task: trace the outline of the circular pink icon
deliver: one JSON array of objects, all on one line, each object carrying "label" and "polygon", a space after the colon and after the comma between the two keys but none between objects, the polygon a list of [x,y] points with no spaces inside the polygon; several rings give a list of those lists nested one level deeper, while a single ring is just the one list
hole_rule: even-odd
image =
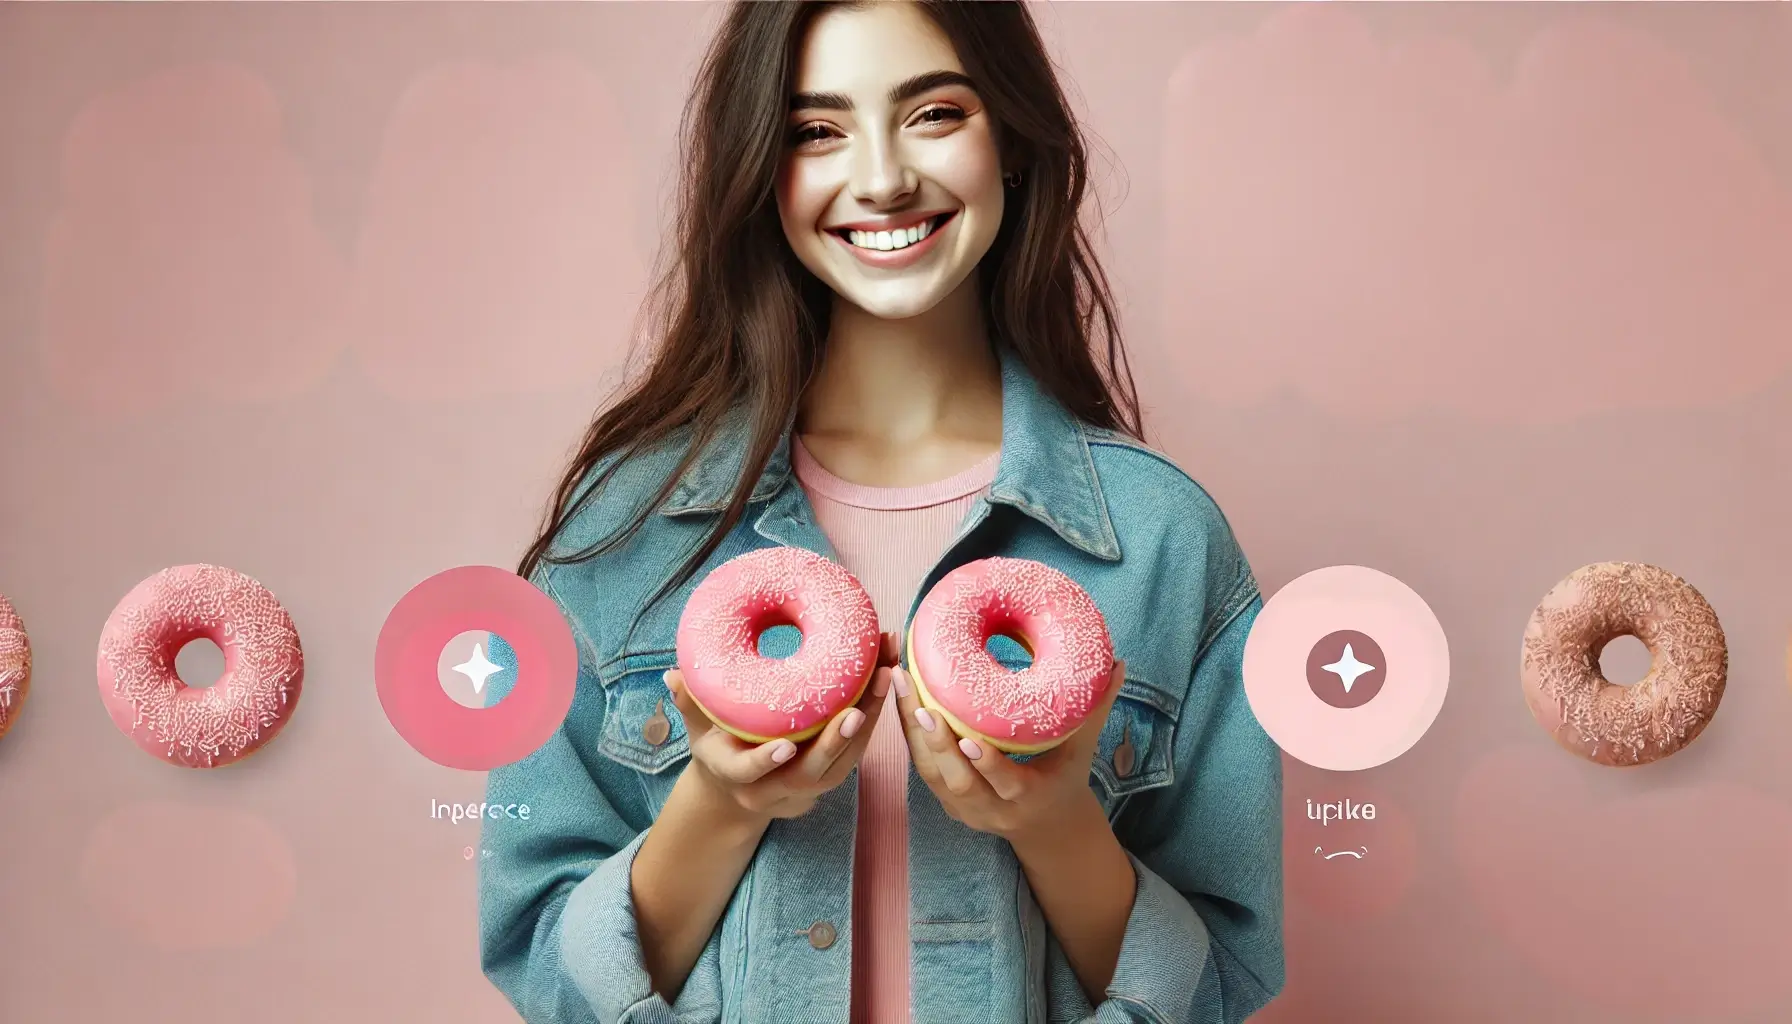
[{"label": "circular pink icon", "polygon": [[1440,623],[1421,597],[1395,577],[1362,566],[1334,566],[1309,572],[1286,585],[1264,604],[1247,639],[1243,662],[1244,686],[1252,711],[1269,736],[1289,755],[1311,766],[1334,771],[1357,771],[1385,764],[1409,750],[1436,720],[1448,689],[1449,647]]},{"label": "circular pink icon", "polygon": [[[542,746],[561,725],[571,707],[577,679],[577,651],[572,632],[558,605],[530,582],[513,573],[492,566],[463,566],[434,575],[408,592],[389,614],[377,641],[374,675],[382,709],[395,729],[418,753],[445,767],[485,772],[524,759]],[[470,708],[456,701],[440,685],[438,669],[442,649],[457,636],[476,629],[502,637],[516,654],[515,677],[510,691],[492,707]]]}]

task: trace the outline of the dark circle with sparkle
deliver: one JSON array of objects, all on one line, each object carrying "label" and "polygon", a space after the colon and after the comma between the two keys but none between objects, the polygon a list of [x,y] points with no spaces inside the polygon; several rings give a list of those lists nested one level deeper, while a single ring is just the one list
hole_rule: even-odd
[{"label": "dark circle with sparkle", "polygon": [[[1323,637],[1310,649],[1306,662],[1307,683],[1316,696],[1330,706],[1346,709],[1364,706],[1378,694],[1386,680],[1387,662],[1384,652],[1372,638],[1356,630],[1338,630]],[[1342,659],[1346,645],[1350,646],[1356,660],[1373,667],[1358,677],[1347,692],[1338,674],[1324,668]]]}]

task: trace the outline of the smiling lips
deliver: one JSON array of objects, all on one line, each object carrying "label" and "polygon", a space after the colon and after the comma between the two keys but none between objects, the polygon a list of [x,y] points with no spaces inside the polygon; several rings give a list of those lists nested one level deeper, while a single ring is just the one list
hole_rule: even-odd
[{"label": "smiling lips", "polygon": [[829,229],[828,233],[864,264],[883,269],[897,269],[909,266],[920,260],[930,250],[941,231],[954,217],[955,213],[945,213],[913,221],[907,224],[887,227],[869,224],[858,224]]}]

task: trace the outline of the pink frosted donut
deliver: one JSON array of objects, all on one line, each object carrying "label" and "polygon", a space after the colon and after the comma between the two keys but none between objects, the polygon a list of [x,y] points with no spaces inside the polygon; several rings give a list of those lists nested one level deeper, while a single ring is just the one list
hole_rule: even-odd
[{"label": "pink frosted donut", "polygon": [[[678,662],[691,697],[715,724],[745,741],[756,744],[782,738],[800,742],[822,731],[829,719],[858,701],[876,666],[880,637],[872,601],[858,580],[837,563],[804,548],[776,547],[745,553],[716,568],[694,590],[683,611],[677,633]],[[759,653],[758,640],[765,631],[779,625],[795,626],[803,634],[798,651],[788,658],[768,658]]]},{"label": "pink frosted donut", "polygon": [[[1012,754],[1035,754],[1057,746],[1075,732],[1106,695],[1114,662],[1112,643],[1103,615],[1087,592],[1064,573],[1036,561],[998,557],[967,563],[944,576],[923,599],[908,634],[908,664],[922,704],[943,715],[955,732]],[[1032,654],[1032,664],[1020,671],[1007,670],[987,651],[987,642],[996,635],[1010,636]]]},{"label": "pink frosted donut", "polygon": [[16,717],[29,690],[31,671],[31,654],[28,637],[21,620],[8,600],[0,594],[0,737],[5,735]]},{"label": "pink frosted donut", "polygon": [[[1715,611],[1691,584],[1663,569],[1642,563],[1606,562],[1579,568],[1549,591],[1534,612],[1523,637],[1521,679],[1527,703],[1535,718],[1566,749],[1597,764],[1619,767],[1641,765],[1669,756],[1693,741],[1713,718],[1727,683],[1727,643]],[[1648,647],[1652,661],[1648,675],[1628,687],[1604,679],[1599,666],[1600,652],[1612,639],[1633,635]]]},{"label": "pink frosted donut", "polygon": [[[280,732],[294,711],[302,685],[303,661],[298,634],[290,617],[271,592],[251,578],[227,568],[202,564],[167,568],[138,584],[114,610],[103,629],[98,652],[98,681],[102,699],[114,723],[143,750],[181,767],[223,767],[255,752]],[[225,654],[225,669],[217,682],[209,688],[191,688],[176,675],[175,657],[184,644],[202,638],[212,640]]]}]

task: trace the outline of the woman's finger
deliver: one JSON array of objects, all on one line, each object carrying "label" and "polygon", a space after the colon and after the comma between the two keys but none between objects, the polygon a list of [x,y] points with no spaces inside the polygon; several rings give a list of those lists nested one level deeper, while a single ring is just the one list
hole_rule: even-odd
[{"label": "woman's finger", "polygon": [[831,789],[840,784],[861,759],[884,711],[889,705],[888,695],[892,684],[890,668],[880,668],[875,672],[872,682],[857,708],[864,716],[844,750],[829,766],[818,782],[818,787],[824,790]]},{"label": "woman's finger", "polygon": [[880,685],[887,694],[888,672],[884,669],[877,669],[856,704],[835,716],[793,766],[792,774],[813,784],[819,784],[839,760],[855,745],[862,749],[873,720],[872,715],[883,698],[878,692]]},{"label": "woman's finger", "polygon": [[864,715],[855,705],[834,716],[814,739],[804,745],[799,756],[791,765],[789,775],[794,786],[814,786],[847,747],[857,728],[862,725]]},{"label": "woman's finger", "polygon": [[1006,801],[1015,802],[1021,800],[1028,789],[1031,770],[1025,765],[1017,764],[1002,752],[976,739],[965,737],[958,740],[958,749],[998,797]]},{"label": "woman's finger", "polygon": [[781,739],[762,744],[751,744],[715,726],[703,713],[690,695],[680,672],[673,670],[666,673],[665,679],[675,705],[685,720],[692,757],[698,759],[714,774],[725,781],[738,785],[748,784],[758,780],[792,759],[798,751],[794,743]]},{"label": "woman's finger", "polygon": [[900,632],[887,632],[880,635],[880,644],[878,656],[878,666],[883,667],[896,666],[900,662],[901,648]]},{"label": "woman's finger", "polygon": [[931,752],[926,742],[926,735],[916,716],[920,703],[914,687],[912,677],[905,668],[899,666],[891,670],[893,688],[896,695],[896,709],[899,715],[899,721],[909,745],[912,759],[919,773],[930,780],[933,769]]},{"label": "woman's finger", "polygon": [[941,784],[952,794],[962,797],[969,796],[981,790],[993,794],[978,772],[972,767],[959,744],[959,737],[944,720],[941,715],[921,705],[914,710],[913,719],[921,732],[921,738],[941,779]]},{"label": "woman's finger", "polygon": [[758,745],[749,744],[717,728],[702,739],[701,750],[693,745],[692,752],[694,757],[700,756],[705,766],[724,781],[740,786],[771,781],[765,778],[798,755],[797,745],[788,739],[778,739]]},{"label": "woman's finger", "polygon": [[702,711],[690,695],[681,671],[675,668],[664,673],[663,680],[676,707],[684,721],[687,733],[694,744],[700,736],[713,728],[713,724]]}]

